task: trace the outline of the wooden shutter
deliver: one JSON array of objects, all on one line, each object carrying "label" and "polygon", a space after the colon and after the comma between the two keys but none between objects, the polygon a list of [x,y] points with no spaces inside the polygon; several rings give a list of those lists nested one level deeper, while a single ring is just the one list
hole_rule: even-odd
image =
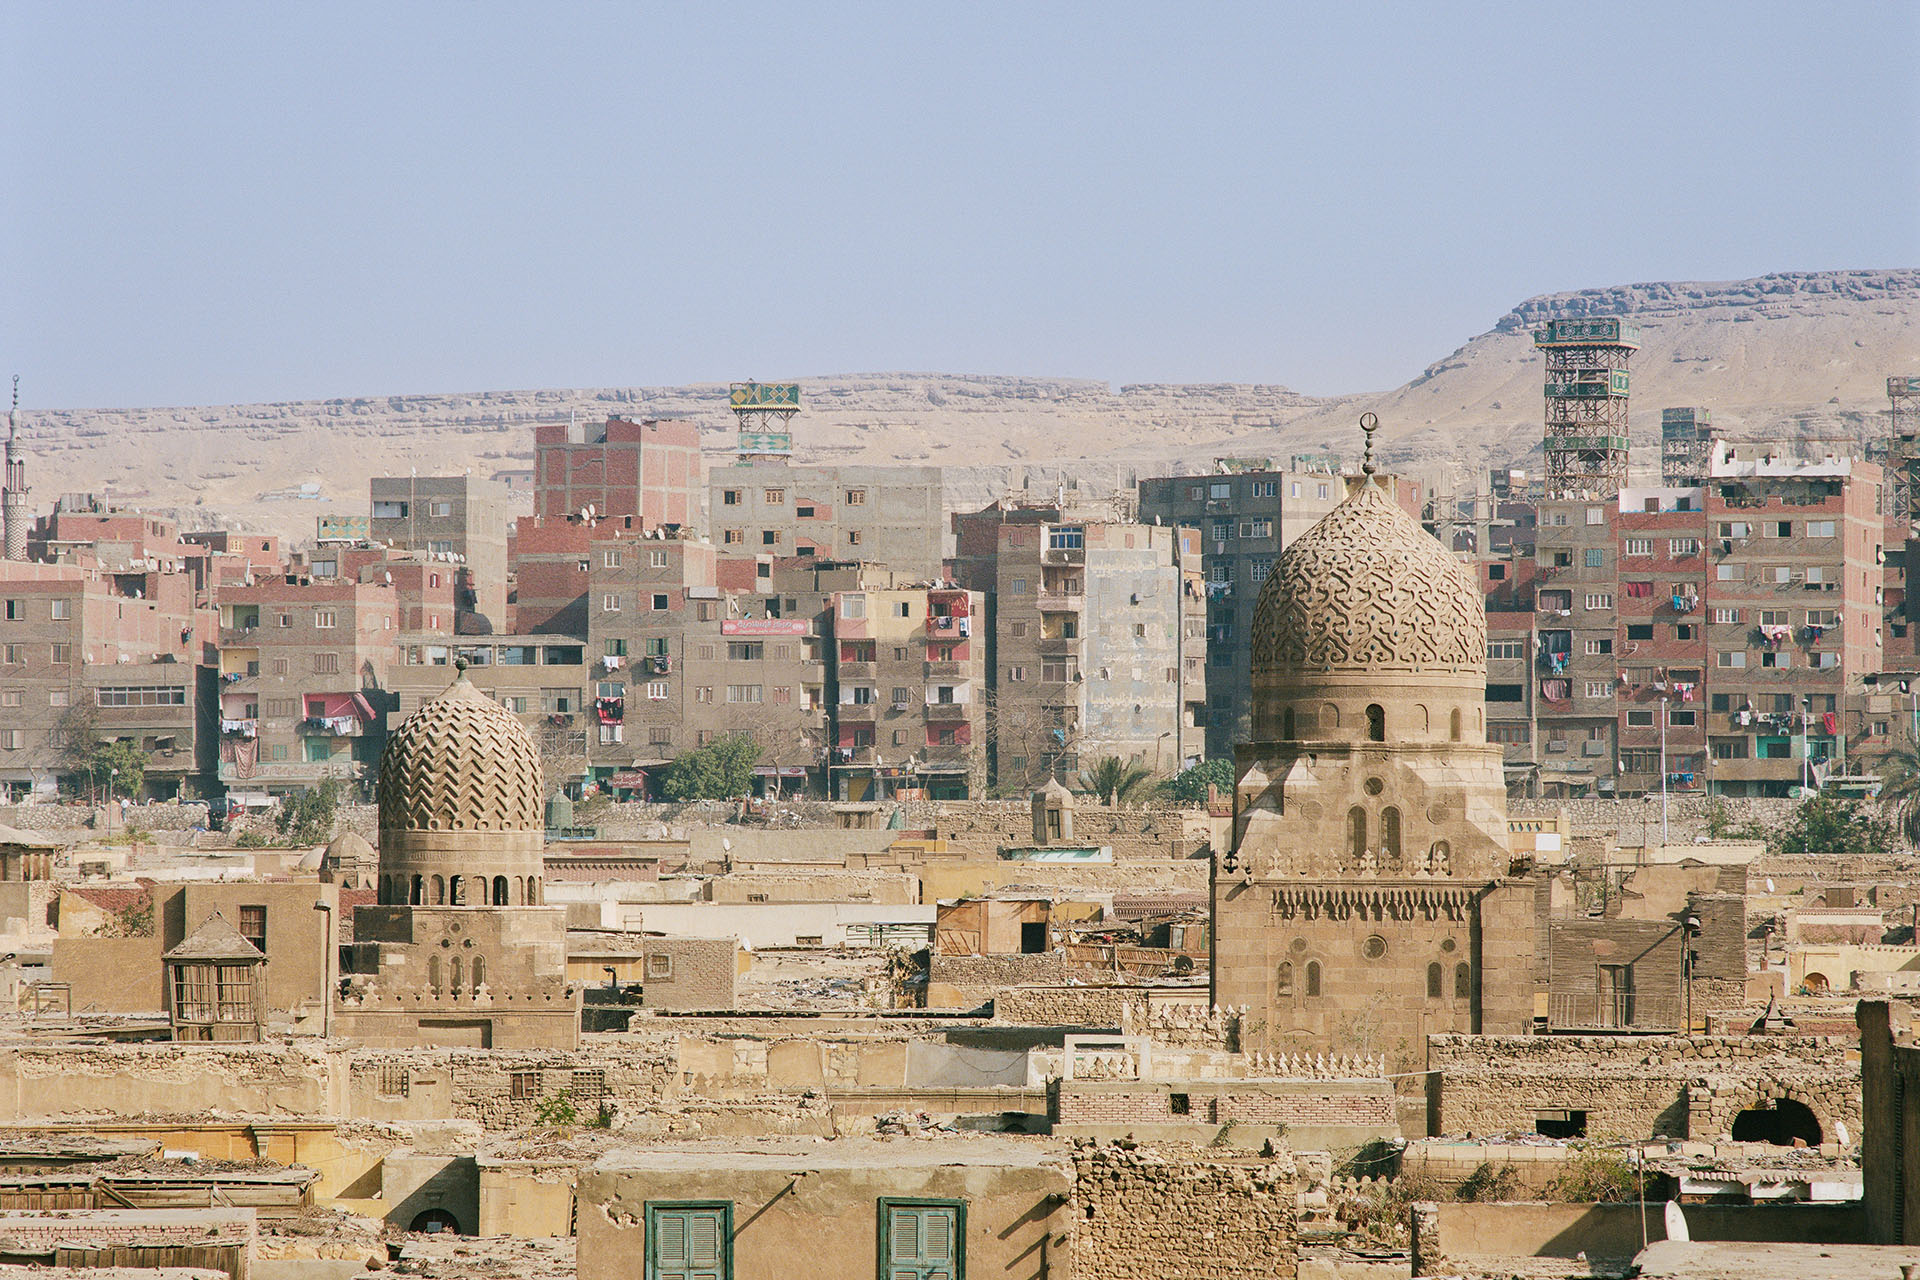
[{"label": "wooden shutter", "polygon": [[647,1280],[730,1280],[731,1273],[727,1206],[714,1205],[691,1206],[648,1206]]},{"label": "wooden shutter", "polygon": [[961,1210],[959,1205],[889,1202],[884,1205],[886,1232],[886,1265],[883,1280],[960,1280],[962,1265]]}]

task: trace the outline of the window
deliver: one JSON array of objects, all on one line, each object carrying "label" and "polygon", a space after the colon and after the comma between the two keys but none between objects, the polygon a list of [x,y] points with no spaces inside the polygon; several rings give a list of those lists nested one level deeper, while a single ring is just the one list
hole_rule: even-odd
[{"label": "window", "polygon": [[328,652],[313,654],[313,668],[314,674],[329,675],[339,674],[339,657],[337,653]]},{"label": "window", "polygon": [[604,568],[618,568],[621,564],[621,551],[617,548],[608,548],[603,550],[602,560]]},{"label": "window", "polygon": [[[1278,482],[1270,480],[1252,482],[1251,491],[1252,496],[1256,498],[1270,498],[1278,496]],[[1294,482],[1294,491],[1293,496],[1298,496],[1298,482]]]},{"label": "window", "polygon": [[[757,684],[752,685],[728,685],[726,701],[731,704],[757,704],[762,702],[763,687]],[[871,690],[866,691],[871,695]]]},{"label": "window", "polygon": [[263,905],[243,905],[238,908],[237,928],[239,933],[264,954],[267,949],[267,908]]},{"label": "window", "polygon": [[1486,742],[1497,744],[1525,744],[1530,741],[1529,725],[1519,722],[1506,722],[1490,721],[1486,728]]},{"label": "window", "polygon": [[723,534],[723,545],[737,545],[744,542],[744,532],[739,529],[726,529]]},{"label": "window", "polygon": [[[964,1202],[883,1198],[879,1201],[881,1274],[888,1280],[955,1280],[964,1273],[965,1211]],[[1186,1100],[1188,1095],[1172,1095]]]},{"label": "window", "polygon": [[96,706],[109,707],[186,706],[186,691],[184,686],[171,687],[101,687],[96,690]]},{"label": "window", "polygon": [[24,731],[19,729],[0,730],[0,747],[9,750],[18,750],[24,747]]},{"label": "window", "polygon": [[646,688],[646,696],[648,700],[659,701],[667,700],[669,696],[669,683],[664,681],[648,682]]},{"label": "window", "polygon": [[17,708],[22,706],[22,691],[18,689],[0,690],[0,708]]},{"label": "window", "polygon": [[1749,759],[1749,740],[1743,736],[1739,737],[1717,737],[1711,740],[1712,755],[1717,759]]},{"label": "window", "polygon": [[1669,723],[1674,726],[1685,727],[1695,726],[1697,722],[1697,711],[1690,710],[1669,710]]},{"label": "window", "polygon": [[673,959],[670,954],[656,952],[647,954],[645,964],[645,977],[651,980],[671,980],[673,973]]},{"label": "window", "polygon": [[1626,714],[1626,722],[1629,727],[1653,727],[1655,723],[1654,714],[1651,710],[1629,710]]},{"label": "window", "polygon": [[1767,521],[1762,524],[1763,536],[1771,538],[1790,538],[1792,534],[1792,521]]},{"label": "window", "polygon": [[1048,530],[1048,550],[1065,550],[1082,549],[1084,545],[1084,529],[1080,526],[1062,526]]},{"label": "window", "polygon": [[766,488],[763,493],[763,502],[768,505],[785,505],[785,492],[783,488]]},{"label": "window", "polygon": [[1717,656],[1717,666],[1723,669],[1744,669],[1747,665],[1747,654],[1743,651],[1722,651]]},{"label": "window", "polygon": [[1806,571],[1806,582],[1810,584],[1833,582],[1838,582],[1837,577],[1832,576],[1835,571],[1827,567],[1819,566],[1811,566]]},{"label": "window", "polygon": [[1771,669],[1787,669],[1791,667],[1791,654],[1783,651],[1779,652],[1768,651],[1761,654],[1761,667]]},{"label": "window", "polygon": [[1720,521],[1717,526],[1717,536],[1723,539],[1736,538],[1745,538],[1751,535],[1751,526],[1745,522],[1738,522]]},{"label": "window", "polygon": [[1653,552],[1653,544],[1651,539],[1628,539],[1624,544],[1623,555],[1632,557],[1637,556],[1651,556]]},{"label": "window", "polygon": [[1523,657],[1524,641],[1490,641],[1488,645],[1488,656],[1489,660],[1508,659],[1519,659]]},{"label": "window", "polygon": [[6,599],[4,603],[4,616],[6,621],[17,621],[24,620],[25,616],[24,600],[19,599]]},{"label": "window", "polygon": [[1805,528],[1806,536],[1810,538],[1831,538],[1836,536],[1836,522],[1831,520],[1807,521]]},{"label": "window", "polygon": [[1215,541],[1226,541],[1232,537],[1233,525],[1230,520],[1221,519],[1212,521],[1210,527],[1211,539]]},{"label": "window", "polygon": [[742,491],[737,489],[723,490],[722,497],[723,506],[736,506],[741,504],[741,497]]},{"label": "window", "polygon": [[1604,525],[1606,521],[1604,507],[1587,507],[1585,511],[1585,523],[1589,526],[1597,526]]},{"label": "window", "polygon": [[24,665],[23,646],[16,643],[5,644],[0,651],[0,661],[9,666]]},{"label": "window", "polygon": [[1259,557],[1249,560],[1249,581],[1251,585],[1256,586],[1260,585],[1270,576],[1274,562],[1271,557]]},{"label": "window", "polygon": [[731,1202],[653,1202],[645,1206],[645,1252],[643,1280],[733,1280],[731,1241],[733,1233]]},{"label": "window", "polygon": [[1561,568],[1572,567],[1572,553],[1568,550],[1548,550],[1547,554],[1551,567]]},{"label": "window", "polygon": [[1739,581],[1745,579],[1745,565],[1722,563],[1715,567],[1716,581]]},{"label": "window", "polygon": [[71,618],[71,602],[66,599],[52,599],[50,603],[50,617],[55,620],[65,620]]},{"label": "window", "polygon": [[1590,699],[1602,699],[1610,697],[1612,690],[1609,682],[1601,681],[1589,681],[1584,683],[1584,697]]},{"label": "window", "polygon": [[669,593],[651,593],[651,607],[653,611],[667,611],[670,607]]},{"label": "window", "polygon": [[64,643],[50,644],[50,662],[55,666],[71,664],[71,645]]},{"label": "window", "polygon": [[727,644],[727,656],[729,661],[755,661],[764,659],[764,641],[732,641]]},{"label": "window", "polygon": [[317,629],[335,629],[337,618],[336,611],[329,609],[315,610],[313,626]]},{"label": "window", "polygon": [[1249,521],[1241,521],[1239,527],[1239,536],[1243,538],[1268,538],[1272,536],[1272,523],[1270,519],[1258,519]]},{"label": "window", "polygon": [[620,597],[617,593],[603,594],[602,605],[602,611],[610,613],[621,611]]},{"label": "window", "polygon": [[624,725],[620,723],[603,723],[598,726],[599,731],[598,738],[601,745],[609,745],[618,744],[623,741],[623,731]]},{"label": "window", "polygon": [[1520,684],[1498,683],[1486,685],[1485,700],[1490,703],[1499,702],[1523,702],[1525,697],[1524,686]]},{"label": "window", "polygon": [[1739,624],[1741,620],[1741,611],[1737,608],[1721,608],[1717,607],[1712,610],[1712,622],[1719,625]]},{"label": "window", "polygon": [[[1327,499],[1329,496],[1329,485],[1326,483],[1321,483],[1317,485],[1317,497],[1321,499]],[[1317,972],[1317,966],[1314,966],[1314,971]]]},{"label": "window", "polygon": [[1628,640],[1633,641],[1651,640],[1653,636],[1653,628],[1651,624],[1627,624],[1626,629],[1626,636]]},{"label": "window", "polygon": [[1507,574],[1507,566],[1503,564],[1489,564],[1487,568],[1488,577],[1490,581],[1505,581]]},{"label": "window", "polygon": [[1613,641],[1610,637],[1600,639],[1589,639],[1584,642],[1584,653],[1589,656],[1607,655],[1613,653]]},{"label": "window", "polygon": [[1605,553],[1603,548],[1586,548],[1583,553],[1583,565],[1587,568],[1605,568]]},{"label": "window", "polygon": [[863,488],[846,490],[844,496],[845,504],[851,506],[861,506],[867,504],[867,491]]},{"label": "window", "polygon": [[1700,545],[1699,540],[1695,538],[1677,538],[1669,540],[1669,554],[1671,558],[1688,558],[1699,555]]},{"label": "window", "polygon": [[1598,593],[1587,593],[1584,602],[1585,608],[1591,610],[1601,610],[1612,609],[1614,605],[1612,593],[1600,592]]}]

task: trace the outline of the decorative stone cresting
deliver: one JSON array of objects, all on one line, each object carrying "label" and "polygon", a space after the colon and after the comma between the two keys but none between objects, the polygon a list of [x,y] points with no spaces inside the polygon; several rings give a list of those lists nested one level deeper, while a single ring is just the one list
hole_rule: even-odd
[{"label": "decorative stone cresting", "polygon": [[1450,555],[1396,504],[1385,484],[1370,477],[1360,482],[1348,499],[1280,553],[1256,605],[1251,640],[1251,667],[1256,670],[1372,667],[1384,670],[1485,670],[1486,625],[1477,582],[1462,563]]},{"label": "decorative stone cresting", "polygon": [[543,827],[541,766],[537,747],[517,718],[477,690],[462,674],[444,694],[419,708],[403,722],[387,744],[380,764],[378,794],[381,831],[539,832]]}]

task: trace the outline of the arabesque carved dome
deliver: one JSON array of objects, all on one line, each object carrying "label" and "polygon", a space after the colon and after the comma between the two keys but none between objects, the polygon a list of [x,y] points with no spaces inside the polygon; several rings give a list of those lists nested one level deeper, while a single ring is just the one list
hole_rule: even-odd
[{"label": "arabesque carved dome", "polygon": [[379,823],[381,831],[516,832],[543,831],[541,763],[535,742],[513,714],[478,691],[462,674],[445,693],[420,707],[392,735],[381,758],[378,787]]},{"label": "arabesque carved dome", "polygon": [[1486,623],[1481,594],[1474,574],[1398,506],[1384,482],[1368,476],[1350,497],[1280,553],[1257,601],[1251,637],[1252,670],[1392,670],[1485,671]]}]

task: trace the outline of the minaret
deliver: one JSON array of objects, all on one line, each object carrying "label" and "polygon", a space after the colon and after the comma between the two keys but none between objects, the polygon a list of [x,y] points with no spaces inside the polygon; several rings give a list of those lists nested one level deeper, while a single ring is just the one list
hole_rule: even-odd
[{"label": "minaret", "polygon": [[26,487],[24,465],[17,440],[17,417],[19,397],[19,377],[16,373],[13,379],[13,392],[4,457],[4,484],[0,486],[0,525],[4,530],[4,559],[11,561],[26,560],[27,538]]}]

